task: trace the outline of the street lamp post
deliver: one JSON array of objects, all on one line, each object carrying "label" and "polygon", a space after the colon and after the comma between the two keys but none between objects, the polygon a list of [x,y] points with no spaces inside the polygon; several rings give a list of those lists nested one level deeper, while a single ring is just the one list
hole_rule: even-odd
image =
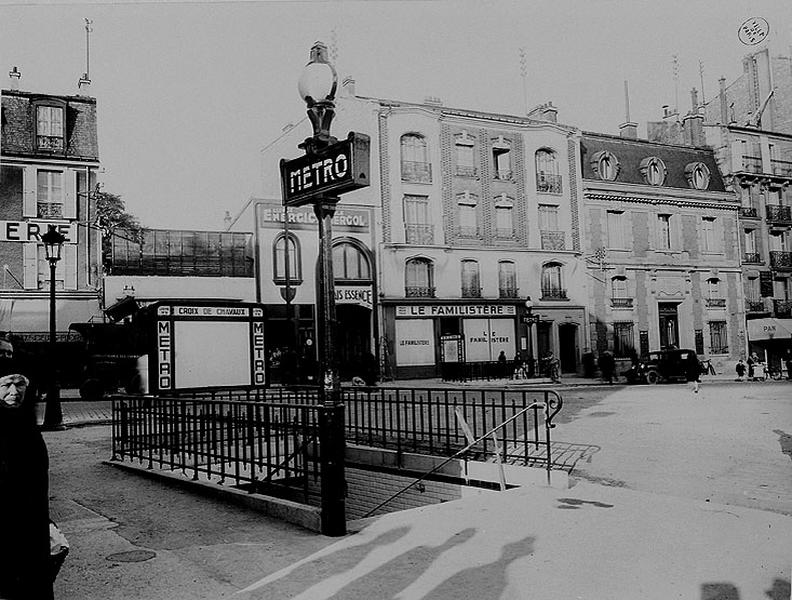
[{"label": "street lamp post", "polygon": [[539,321],[539,315],[534,315],[533,313],[534,303],[531,296],[527,296],[526,300],[524,304],[526,310],[526,314],[523,320],[527,327],[528,337],[527,349],[529,353],[528,363],[529,367],[529,377],[533,377],[536,372],[536,363],[535,358],[536,352],[534,346],[534,341],[533,328]]},{"label": "street lamp post", "polygon": [[51,368],[47,394],[45,413],[43,424],[43,430],[57,430],[63,428],[62,411],[60,400],[60,391],[57,380],[56,327],[56,294],[55,287],[57,263],[61,260],[62,247],[66,237],[57,230],[54,225],[49,225],[47,232],[40,237],[44,245],[46,257],[50,267],[49,330],[49,348]]}]

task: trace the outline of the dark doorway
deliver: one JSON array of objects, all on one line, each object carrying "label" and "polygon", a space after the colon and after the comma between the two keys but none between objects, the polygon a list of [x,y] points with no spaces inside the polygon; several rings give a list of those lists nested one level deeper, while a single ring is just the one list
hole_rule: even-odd
[{"label": "dark doorway", "polygon": [[659,303],[658,307],[659,317],[659,330],[660,348],[679,347],[678,316],[676,303]]},{"label": "dark doorway", "polygon": [[577,325],[573,324],[562,324],[558,326],[559,340],[559,354],[560,368],[562,373],[573,373],[577,372],[578,363],[577,360],[578,352],[577,329]]},{"label": "dark doorway", "polygon": [[368,365],[368,358],[371,353],[371,331],[370,327],[371,311],[361,306],[344,304],[336,306],[336,317],[338,325],[336,331],[336,348],[339,372],[342,379],[350,379],[355,376],[363,376],[362,370],[364,365]]}]

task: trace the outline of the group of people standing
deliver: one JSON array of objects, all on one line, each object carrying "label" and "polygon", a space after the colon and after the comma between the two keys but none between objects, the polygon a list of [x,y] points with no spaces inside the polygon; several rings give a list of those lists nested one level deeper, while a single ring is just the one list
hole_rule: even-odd
[{"label": "group of people standing", "polygon": [[[766,363],[758,356],[756,352],[752,352],[744,362],[741,357],[735,366],[735,371],[737,375],[737,381],[753,381],[766,380],[771,376],[771,372]],[[792,379],[792,350],[788,349],[783,359],[787,379]],[[780,377],[782,371],[778,371],[776,374]]]}]

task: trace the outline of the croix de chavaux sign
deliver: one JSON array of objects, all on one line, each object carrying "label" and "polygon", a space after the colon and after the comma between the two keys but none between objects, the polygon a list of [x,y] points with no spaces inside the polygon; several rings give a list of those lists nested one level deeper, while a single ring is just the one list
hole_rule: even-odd
[{"label": "croix de chavaux sign", "polygon": [[357,189],[369,186],[370,182],[369,163],[370,141],[368,136],[360,133],[350,132],[347,139],[339,141],[318,152],[289,160],[281,159],[280,166],[284,205],[292,207],[301,206],[315,201],[322,196],[336,196]]}]

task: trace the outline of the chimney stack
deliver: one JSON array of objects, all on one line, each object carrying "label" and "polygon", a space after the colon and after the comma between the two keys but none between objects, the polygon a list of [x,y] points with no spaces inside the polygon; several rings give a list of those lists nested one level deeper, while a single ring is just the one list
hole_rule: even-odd
[{"label": "chimney stack", "polygon": [[91,80],[88,77],[87,73],[84,73],[81,77],[78,82],[78,95],[89,95],[90,91]]},{"label": "chimney stack", "polygon": [[703,126],[704,117],[699,111],[697,90],[694,87],[691,91],[691,109],[683,119],[683,130],[684,140],[686,144],[696,147],[705,146]]},{"label": "chimney stack", "polygon": [[15,65],[9,73],[10,83],[10,90],[19,90],[19,81],[21,77],[21,73],[17,70],[19,69]]},{"label": "chimney stack", "polygon": [[619,125],[620,135],[622,138],[631,139],[637,139],[637,134],[638,124],[634,122],[625,122]]},{"label": "chimney stack", "polygon": [[719,92],[720,110],[720,122],[725,125],[729,123],[728,107],[727,103],[726,88],[726,80],[724,76],[719,79],[719,84],[720,88]]},{"label": "chimney stack", "polygon": [[558,110],[553,105],[550,100],[546,103],[538,105],[527,112],[527,118],[536,119],[542,121],[556,123]]}]

